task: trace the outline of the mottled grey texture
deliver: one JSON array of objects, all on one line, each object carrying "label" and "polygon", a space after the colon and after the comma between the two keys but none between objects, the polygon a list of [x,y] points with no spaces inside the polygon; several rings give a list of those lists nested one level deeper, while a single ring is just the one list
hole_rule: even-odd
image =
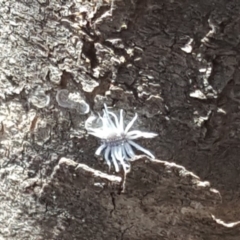
[{"label": "mottled grey texture", "polygon": [[[142,240],[148,239],[185,240],[239,240],[240,230],[238,224],[240,212],[239,204],[240,164],[239,160],[240,128],[239,114],[240,92],[239,48],[240,24],[239,16],[240,4],[238,0],[187,1],[161,0],[117,0],[113,1],[41,0],[1,0],[0,5],[0,144],[0,238],[12,240],[32,239],[37,240],[101,239]],[[107,171],[107,166],[92,156],[98,144],[95,138],[87,135],[84,124],[88,116],[84,116],[75,108],[60,107],[55,97],[60,90],[79,94],[94,112],[101,112],[104,103],[114,106],[114,110],[125,109],[127,122],[138,112],[139,117],[136,127],[144,131],[153,131],[159,135],[154,141],[144,142],[144,146],[155,154],[156,158],[166,160],[161,162],[146,162],[142,159],[133,163],[133,171],[125,178],[101,174]],[[214,190],[204,181],[209,181]],[[191,174],[195,173],[201,180]]]},{"label": "mottled grey texture", "polygon": [[[68,217],[68,221],[56,223],[55,228],[64,230],[53,232],[57,236],[53,239],[67,239],[68,236],[72,235],[72,239],[132,239],[179,239],[183,240],[188,239],[195,238],[196,235],[203,236],[207,235],[213,239],[215,234],[211,229],[217,226],[216,222],[212,220],[210,214],[220,202],[220,197],[219,193],[210,187],[208,182],[202,182],[195,176],[187,171],[183,167],[161,161],[146,161],[142,158],[135,162],[132,172],[128,174],[124,192],[120,194],[118,187],[120,179],[114,179],[114,176],[104,176],[90,169],[83,165],[78,166],[77,163],[69,159],[61,159],[59,163],[55,168],[51,177],[44,186],[40,194],[40,200],[54,208],[54,211],[63,213]],[[47,239],[52,239],[49,235]],[[52,217],[47,214],[47,217]]]}]

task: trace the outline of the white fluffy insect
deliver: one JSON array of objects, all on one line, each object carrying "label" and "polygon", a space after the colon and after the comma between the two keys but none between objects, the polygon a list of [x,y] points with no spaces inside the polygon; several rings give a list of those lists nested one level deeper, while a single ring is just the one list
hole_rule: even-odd
[{"label": "white fluffy insect", "polygon": [[144,138],[152,138],[158,135],[157,134],[148,132],[144,132],[137,130],[130,130],[137,118],[137,113],[134,117],[127,125],[125,129],[124,127],[123,110],[120,110],[120,114],[119,118],[112,112],[108,110],[106,105],[104,104],[103,116],[99,116],[99,120],[101,121],[101,126],[96,128],[90,127],[90,122],[97,118],[95,117],[91,117],[86,121],[85,126],[89,134],[101,139],[101,144],[98,148],[95,153],[97,155],[103,154],[105,160],[109,167],[109,169],[113,163],[116,172],[120,172],[119,171],[121,165],[126,173],[130,168],[130,163],[128,162],[133,159],[135,155],[133,148],[141,151],[150,157],[155,158],[151,152],[137,144],[133,140],[143,137]]}]

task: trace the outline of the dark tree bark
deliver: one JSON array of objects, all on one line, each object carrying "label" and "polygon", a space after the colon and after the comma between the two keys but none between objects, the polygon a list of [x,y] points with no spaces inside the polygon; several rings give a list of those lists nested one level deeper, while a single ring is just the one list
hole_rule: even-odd
[{"label": "dark tree bark", "polygon": [[[99,240],[103,239],[140,240],[160,239],[177,240],[238,240],[240,232],[239,222],[240,147],[240,115],[239,111],[240,93],[239,47],[240,39],[240,1],[154,0],[51,0],[7,0],[0,1],[0,42],[1,50],[0,73],[1,167],[0,202],[0,239]],[[151,161],[142,155],[132,163],[131,172],[125,176],[108,170],[106,164],[95,157],[94,153],[99,143],[95,138],[87,135],[84,124],[90,113],[86,114],[84,102],[88,103],[92,112],[101,113],[104,102],[115,110],[124,109],[127,121],[137,112],[139,116],[136,128],[160,134],[155,140],[142,141],[143,145],[155,153],[156,159]]]}]

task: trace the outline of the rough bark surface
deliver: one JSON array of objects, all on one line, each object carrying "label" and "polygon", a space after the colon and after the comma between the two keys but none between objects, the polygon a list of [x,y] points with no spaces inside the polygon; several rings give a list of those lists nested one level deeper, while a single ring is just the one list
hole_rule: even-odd
[{"label": "rough bark surface", "polygon": [[[176,240],[239,240],[240,232],[239,222],[240,147],[240,115],[239,111],[240,95],[239,47],[240,39],[240,2],[236,0],[214,0],[210,1],[184,0],[177,1],[161,0],[51,0],[1,0],[0,5],[0,45],[1,49],[0,64],[0,157],[0,239],[58,240],[81,239],[98,240],[105,239],[138,240],[153,239]],[[124,109],[127,121],[137,112],[139,116],[137,128],[158,133],[157,139],[141,142],[154,153],[158,160],[150,161],[143,156],[132,163],[132,171],[126,176],[109,172],[104,162],[94,157],[94,152],[98,145],[96,138],[87,135],[84,125],[88,115],[83,115],[85,110],[82,100],[88,103],[92,112],[100,112],[105,102],[115,110]]]}]

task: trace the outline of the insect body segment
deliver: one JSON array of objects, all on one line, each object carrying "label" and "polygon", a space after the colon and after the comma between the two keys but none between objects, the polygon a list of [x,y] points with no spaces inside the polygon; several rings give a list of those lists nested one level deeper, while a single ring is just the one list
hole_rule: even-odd
[{"label": "insect body segment", "polygon": [[119,118],[112,112],[108,111],[107,107],[108,106],[104,105],[103,116],[99,116],[102,123],[100,127],[94,128],[90,127],[88,123],[93,118],[91,117],[86,121],[85,126],[89,134],[101,139],[101,144],[98,148],[95,153],[97,155],[103,154],[105,160],[109,167],[114,164],[115,171],[118,172],[121,166],[126,173],[130,168],[130,161],[134,158],[135,154],[132,148],[135,148],[143,152],[150,157],[154,159],[154,155],[151,152],[137,144],[133,140],[141,137],[146,138],[152,138],[158,135],[157,134],[148,132],[144,132],[137,130],[130,131],[130,130],[137,118],[137,114],[135,114],[134,118],[129,122],[125,129],[124,128],[123,110],[120,110],[120,114]]}]

